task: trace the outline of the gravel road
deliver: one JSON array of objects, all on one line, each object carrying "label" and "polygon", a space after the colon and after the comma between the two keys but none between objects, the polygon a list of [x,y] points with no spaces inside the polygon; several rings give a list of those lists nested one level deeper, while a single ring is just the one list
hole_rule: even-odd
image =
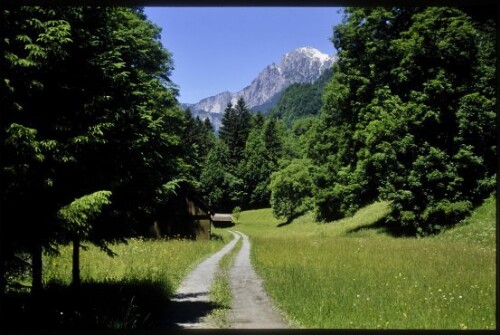
[{"label": "gravel road", "polygon": [[201,263],[191,272],[185,278],[176,292],[165,312],[165,317],[158,327],[197,328],[212,328],[206,322],[205,318],[215,306],[209,301],[209,293],[218,267],[218,263],[224,255],[232,250],[241,236],[231,232],[235,238],[220,250],[209,257]]},{"label": "gravel road", "polygon": [[286,321],[274,307],[264,289],[262,280],[255,272],[250,261],[250,242],[247,235],[237,231],[230,231],[234,237],[227,245],[201,263],[184,279],[165,312],[163,322],[158,326],[162,327],[195,328],[213,328],[213,325],[209,324],[206,317],[215,306],[209,301],[209,292],[218,267],[218,263],[225,254],[232,250],[241,237],[243,242],[242,247],[235,259],[233,266],[229,270],[230,283],[232,296],[232,307],[227,316],[229,328],[235,329],[246,328],[255,329],[288,328]]},{"label": "gravel road", "polygon": [[242,247],[229,273],[230,278],[230,282],[233,298],[232,308],[228,316],[228,322],[231,328],[242,329],[240,328],[265,329],[278,328],[282,329],[289,328],[284,319],[280,314],[273,306],[267,294],[264,289],[262,279],[256,274],[250,261],[250,242],[247,235],[240,232],[235,232],[242,236],[243,242]]}]

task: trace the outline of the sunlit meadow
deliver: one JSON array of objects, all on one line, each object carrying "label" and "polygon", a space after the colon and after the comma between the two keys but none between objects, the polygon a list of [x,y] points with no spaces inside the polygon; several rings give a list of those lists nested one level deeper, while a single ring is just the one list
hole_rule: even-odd
[{"label": "sunlit meadow", "polygon": [[437,237],[417,238],[394,237],[377,222],[389,212],[389,203],[379,202],[361,209],[354,217],[327,224],[315,224],[310,213],[285,226],[277,227],[280,222],[272,217],[271,209],[242,212],[237,229],[250,234],[253,245],[252,257],[258,271],[264,278],[267,289],[277,305],[285,312],[293,324],[307,328],[370,329],[496,329],[495,197],[491,197],[467,221]]}]

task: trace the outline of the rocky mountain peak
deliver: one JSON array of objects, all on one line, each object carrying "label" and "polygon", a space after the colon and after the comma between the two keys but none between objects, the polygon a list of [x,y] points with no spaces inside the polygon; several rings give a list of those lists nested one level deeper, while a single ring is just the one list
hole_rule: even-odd
[{"label": "rocky mountain peak", "polygon": [[183,105],[190,107],[194,115],[198,115],[202,118],[209,117],[217,130],[219,126],[218,121],[221,117],[213,114],[221,114],[224,110],[229,102],[235,104],[240,97],[243,97],[248,107],[256,111],[261,111],[265,112],[275,104],[283,90],[292,84],[299,83],[311,83],[318,79],[325,70],[331,67],[336,60],[336,56],[324,54],[312,47],[306,46],[294,50],[285,54],[282,58],[279,64],[272,63],[262,70],[256,78],[246,87],[236,93],[224,92],[212,97],[206,98],[195,104],[191,105]]}]

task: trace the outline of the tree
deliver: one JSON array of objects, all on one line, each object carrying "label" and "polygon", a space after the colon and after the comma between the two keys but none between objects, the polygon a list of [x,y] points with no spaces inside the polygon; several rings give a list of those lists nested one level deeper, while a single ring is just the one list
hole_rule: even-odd
[{"label": "tree", "polygon": [[80,277],[79,260],[80,242],[91,236],[91,231],[93,227],[93,221],[96,220],[101,213],[103,207],[110,204],[109,198],[112,193],[108,191],[98,191],[79,198],[67,205],[61,208],[58,212],[58,216],[62,223],[63,229],[67,235],[73,242],[73,266],[72,275],[73,273],[72,283],[74,287],[78,287],[81,281]]},{"label": "tree", "polygon": [[221,121],[221,127],[219,131],[219,138],[228,146],[230,153],[230,159],[233,164],[237,165],[241,159],[243,150],[251,128],[251,114],[247,107],[243,98],[239,98],[234,108],[231,103],[228,103]]},{"label": "tree", "polygon": [[203,122],[204,126],[206,129],[208,131],[212,133],[214,132],[214,128],[209,118],[207,116]]},{"label": "tree", "polygon": [[[462,10],[455,8],[406,8],[348,8],[342,24],[336,27],[333,42],[339,51],[339,59],[334,68],[334,75],[326,90],[324,111],[309,152],[314,163],[320,167],[315,178],[315,201],[319,219],[332,220],[351,214],[359,207],[380,197],[392,201],[393,212],[390,221],[416,233],[437,232],[441,226],[456,223],[468,213],[470,209],[493,190],[495,172],[491,165],[494,140],[493,108],[495,101],[491,90],[495,76],[491,66],[494,59],[492,27],[494,21],[486,17],[476,22]],[[474,129],[474,133],[483,134],[484,150],[477,151],[477,139],[465,129]],[[484,80],[478,81],[480,72]],[[471,110],[473,104],[479,108]]]},{"label": "tree", "polygon": [[201,190],[205,200],[211,209],[215,211],[221,211],[226,212],[230,211],[241,202],[242,196],[243,182],[230,171],[235,170],[230,168],[230,154],[227,145],[221,141],[217,141],[214,147],[208,153],[205,165],[200,178]]},{"label": "tree", "polygon": [[270,193],[269,186],[271,174],[277,170],[279,166],[278,162],[282,157],[283,153],[282,148],[282,143],[286,126],[277,123],[278,121],[272,118],[265,121],[263,125],[253,127],[247,139],[245,148],[243,152],[243,158],[238,167],[237,173],[243,181],[245,191],[242,206],[245,208],[259,208],[268,207],[270,203]]},{"label": "tree", "polygon": [[199,180],[202,168],[204,164],[209,151],[215,143],[215,136],[210,121],[206,122],[201,121],[199,117],[193,118],[189,108],[185,110],[186,126],[181,138],[184,158],[191,168],[189,173],[192,177],[193,180]]},{"label": "tree", "polygon": [[243,154],[243,158],[238,166],[237,173],[243,182],[242,185],[244,193],[240,206],[243,208],[260,208],[269,206],[270,193],[268,189],[271,174],[274,170],[273,162],[269,158],[266,148],[262,129],[253,128],[249,135]]},{"label": "tree", "polygon": [[[155,215],[155,210],[170,198],[175,181],[185,178],[188,169],[182,160],[181,137],[183,130],[183,116],[175,98],[176,88],[169,80],[171,56],[159,43],[159,28],[148,22],[140,9],[84,7],[67,7],[55,8],[23,7],[3,10],[1,43],[3,55],[1,88],[3,117],[1,126],[2,160],[2,208],[2,266],[19,252],[27,251],[33,254],[33,291],[41,288],[41,253],[69,240],[56,215],[65,206],[75,199],[99,190],[108,190],[112,193],[106,223],[93,226],[87,239],[106,250],[106,242],[120,239],[131,230],[137,231]],[[20,229],[31,231],[28,237]]]},{"label": "tree", "polygon": [[276,119],[271,118],[265,123],[263,132],[264,142],[267,156],[273,166],[277,166],[278,161],[282,155],[282,144],[283,130],[278,128]]},{"label": "tree", "polygon": [[[58,18],[48,10],[34,7],[24,7],[20,9],[2,9],[1,41],[2,45],[1,97],[2,111],[1,137],[2,149],[2,204],[1,235],[2,293],[5,286],[4,276],[7,264],[16,265],[16,252],[28,252],[32,254],[33,283],[32,288],[35,293],[41,289],[42,246],[48,246],[48,239],[52,228],[47,210],[55,210],[54,205],[49,200],[53,183],[53,173],[50,167],[54,165],[53,153],[58,145],[56,140],[43,138],[44,134],[37,128],[36,119],[31,115],[39,115],[42,108],[37,104],[37,100],[43,92],[45,78],[67,56],[67,46],[71,41],[69,23]],[[71,159],[65,153],[61,152],[58,159]],[[29,236],[23,235],[22,230],[32,231]],[[29,208],[27,211],[23,204]]]},{"label": "tree", "polygon": [[233,139],[236,135],[236,115],[235,111],[231,102],[229,102],[226,107],[223,114],[221,121],[221,126],[219,130],[219,137],[226,145],[230,145],[232,143]]},{"label": "tree", "polygon": [[273,211],[273,215],[278,218],[283,218],[290,222],[299,215],[304,213],[312,208],[312,189],[313,185],[312,180],[313,168],[310,162],[306,160],[301,160],[297,159],[292,161],[288,166],[272,174],[269,188],[271,191],[271,204]]}]

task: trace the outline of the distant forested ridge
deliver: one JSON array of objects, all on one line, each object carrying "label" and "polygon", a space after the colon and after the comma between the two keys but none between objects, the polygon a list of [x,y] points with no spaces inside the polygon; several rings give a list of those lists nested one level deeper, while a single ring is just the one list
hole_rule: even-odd
[{"label": "distant forested ridge", "polygon": [[322,105],[323,93],[326,85],[330,80],[334,70],[331,68],[326,70],[313,84],[306,83],[302,84],[293,84],[286,88],[275,105],[269,111],[269,117],[276,117],[284,121],[289,127],[294,120],[305,117],[319,115]]}]

